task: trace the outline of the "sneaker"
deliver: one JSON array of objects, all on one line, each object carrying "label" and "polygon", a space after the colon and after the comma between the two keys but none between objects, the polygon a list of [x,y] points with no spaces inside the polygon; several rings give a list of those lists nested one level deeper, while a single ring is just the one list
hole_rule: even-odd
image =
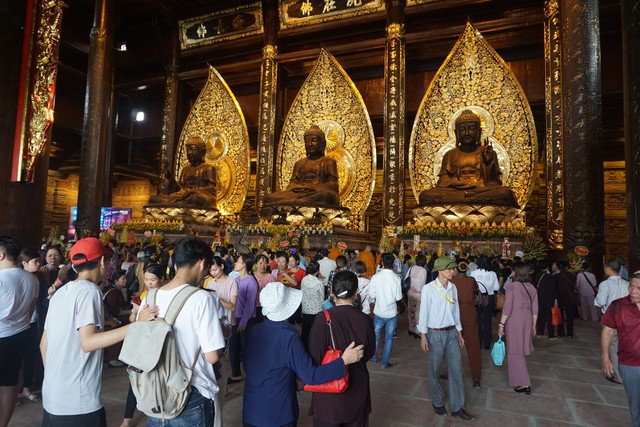
[{"label": "sneaker", "polygon": [[390,368],[394,366],[393,364],[389,363],[386,365],[382,365],[381,368],[384,369]]},{"label": "sneaker", "polygon": [[437,415],[443,416],[447,416],[447,412],[444,406],[436,407],[436,406],[432,404],[434,411]]},{"label": "sneaker", "polygon": [[456,417],[466,421],[470,421],[475,420],[475,417],[467,413],[466,412],[463,407],[461,409],[451,414],[454,417]]},{"label": "sneaker", "polygon": [[480,389],[481,387],[480,382],[478,381],[474,381],[473,384],[473,389]]},{"label": "sneaker", "polygon": [[398,331],[394,332],[393,337],[393,338],[397,338],[397,332]]}]

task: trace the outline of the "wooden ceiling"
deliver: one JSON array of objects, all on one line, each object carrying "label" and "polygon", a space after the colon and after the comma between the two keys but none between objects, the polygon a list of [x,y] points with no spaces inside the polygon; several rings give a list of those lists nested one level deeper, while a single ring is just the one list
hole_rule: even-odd
[{"label": "wooden ceiling", "polygon": [[[160,146],[166,68],[169,63],[170,39],[176,33],[178,20],[233,7],[255,1],[222,0],[120,0],[115,44],[127,43],[127,52],[116,52],[115,95],[116,129],[113,149],[114,171],[120,176],[146,178],[155,177]],[[406,18],[407,70],[410,75],[436,71],[462,30],[467,18],[471,19],[489,42],[507,61],[543,58],[543,0],[435,0],[425,5],[408,8]],[[285,88],[296,91],[310,70],[321,46],[327,47],[355,81],[382,78],[383,70],[385,15],[379,14],[354,19],[279,31],[279,59]],[[71,173],[78,170],[90,29],[92,28],[94,0],[64,0],[68,5],[63,16],[56,108],[50,168]],[[215,65],[237,96],[257,94],[259,90],[259,70],[263,40],[262,35],[180,51],[179,76],[181,83],[180,106],[177,135],[192,102],[206,79],[208,64]],[[601,1],[602,43],[619,48],[619,6],[616,0]],[[134,109],[147,110],[149,119],[142,123],[133,123],[131,115]]]}]

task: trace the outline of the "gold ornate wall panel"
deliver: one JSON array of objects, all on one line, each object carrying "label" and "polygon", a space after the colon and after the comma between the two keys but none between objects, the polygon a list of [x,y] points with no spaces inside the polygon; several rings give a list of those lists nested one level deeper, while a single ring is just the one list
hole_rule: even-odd
[{"label": "gold ornate wall panel", "polygon": [[176,181],[179,177],[182,169],[188,162],[185,149],[186,143],[191,136],[200,136],[206,142],[207,148],[205,161],[217,167],[217,207],[222,215],[226,215],[240,212],[246,197],[250,172],[250,152],[248,131],[243,114],[236,99],[224,80],[213,67],[209,67],[209,74],[207,82],[200,93],[187,118],[181,134],[174,166]]},{"label": "gold ornate wall panel", "polygon": [[444,153],[455,146],[454,123],[457,116],[465,109],[471,109],[481,117],[483,130],[481,139],[489,138],[498,157],[502,172],[503,185],[512,189],[521,208],[525,207],[531,193],[536,157],[537,138],[531,109],[522,88],[509,68],[471,23],[467,23],[466,28],[430,84],[418,110],[411,136],[409,151],[410,176],[415,198],[420,192],[435,187]]},{"label": "gold ornate wall panel", "polygon": [[352,18],[358,16],[384,11],[385,7],[385,0],[281,0],[279,3],[279,11],[281,28],[284,29],[306,25],[318,24],[339,19]]},{"label": "gold ornate wall panel", "polygon": [[553,250],[562,250],[564,246],[564,182],[562,170],[563,166],[563,125],[562,90],[562,52],[561,33],[562,29],[558,4],[556,0],[550,0],[545,3],[545,19],[544,36],[545,58],[545,81],[546,151],[547,199],[547,246]]},{"label": "gold ornate wall panel", "polygon": [[264,33],[261,2],[256,2],[208,14],[179,21],[180,39],[181,49],[187,49],[260,34]]},{"label": "gold ornate wall panel", "polygon": [[303,134],[311,125],[316,124],[324,130],[327,141],[326,153],[337,161],[339,177],[340,205],[349,209],[352,215],[362,215],[368,207],[373,192],[376,167],[376,150],[373,130],[365,104],[353,82],[332,55],[323,48],[313,68],[293,102],[284,123],[277,152],[276,166],[278,190],[286,188],[289,182],[295,162],[305,156]]},{"label": "gold ornate wall panel", "polygon": [[625,162],[621,161],[614,161],[610,162],[604,162],[603,166],[604,176],[604,202],[605,224],[605,237],[606,247],[605,254],[607,259],[613,258],[618,256],[627,259],[627,247],[628,243],[627,222],[627,198],[626,185]]}]

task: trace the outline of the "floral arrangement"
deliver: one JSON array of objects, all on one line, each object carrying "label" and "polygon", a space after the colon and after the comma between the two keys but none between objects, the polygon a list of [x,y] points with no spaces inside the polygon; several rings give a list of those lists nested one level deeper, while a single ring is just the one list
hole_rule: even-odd
[{"label": "floral arrangement", "polygon": [[184,228],[184,223],[181,221],[135,221],[127,221],[117,224],[112,224],[112,229],[123,232],[122,234],[126,234],[130,231],[143,232],[147,231],[168,232],[181,232]]},{"label": "floral arrangement", "polygon": [[428,223],[424,225],[410,222],[403,227],[397,227],[392,234],[405,238],[415,235],[420,235],[427,236],[432,239],[436,239],[441,238],[445,239],[468,238],[502,238],[505,236],[520,238],[527,236],[528,231],[527,227],[523,224],[513,225],[509,223],[508,224],[484,223],[480,224],[476,223],[466,224],[438,223]]},{"label": "floral arrangement", "polygon": [[545,259],[547,255],[547,249],[543,239],[538,234],[532,227],[524,238],[522,246],[522,250],[524,254],[522,261],[532,261],[536,260]]}]

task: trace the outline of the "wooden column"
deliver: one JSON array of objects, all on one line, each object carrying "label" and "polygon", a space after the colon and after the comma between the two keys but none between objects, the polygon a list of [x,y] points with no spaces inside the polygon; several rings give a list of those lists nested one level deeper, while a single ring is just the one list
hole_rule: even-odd
[{"label": "wooden column", "polygon": [[108,129],[111,124],[110,102],[113,85],[111,77],[113,66],[115,20],[116,2],[112,0],[96,0],[95,6],[94,25],[91,31],[91,35],[83,127],[80,176],[78,199],[78,214],[76,227],[80,238],[87,234],[97,235],[99,231],[99,221],[104,182],[103,172],[105,167]]},{"label": "wooden column", "polygon": [[631,273],[640,269],[640,119],[640,0],[622,0],[622,31],[623,53],[623,76],[625,147],[628,245],[628,258],[627,263]]},{"label": "wooden column", "polygon": [[176,120],[177,114],[179,81],[178,76],[179,48],[178,31],[171,31],[168,40],[170,63],[166,65],[165,94],[164,100],[160,163],[159,164],[159,177],[158,194],[167,194],[171,190],[169,187],[173,177],[174,169],[174,162],[176,142]]},{"label": "wooden column", "polygon": [[264,197],[273,191],[275,126],[276,116],[276,102],[278,79],[278,71],[277,50],[279,21],[278,20],[278,6],[276,0],[265,0],[263,4],[264,16],[265,44],[263,48],[263,56],[260,73],[260,105],[258,123],[256,182],[256,197],[255,206],[256,212],[260,211]]},{"label": "wooden column", "polygon": [[562,106],[562,65],[561,20],[559,6],[557,0],[550,0],[545,3],[545,24],[544,29],[545,63],[546,145],[547,218],[546,222],[547,234],[547,248],[552,251],[560,251],[564,249],[564,194],[562,169],[563,159]]},{"label": "wooden column", "polygon": [[405,99],[405,51],[404,22],[405,0],[387,0],[387,19],[384,72],[385,90],[384,125],[384,170],[383,217],[383,226],[399,226],[403,224],[404,214],[405,170],[405,114],[406,110]]},{"label": "wooden column", "polygon": [[561,0],[562,81],[563,170],[565,206],[564,227],[565,250],[569,251],[578,245],[586,246],[590,252],[589,258],[594,269],[599,269],[604,251],[604,222],[602,160],[599,151],[601,143],[602,122],[601,103],[601,65],[600,52],[599,9],[597,0]]},{"label": "wooden column", "polygon": [[27,5],[26,0],[3,0],[0,16],[0,24],[2,31],[0,38],[0,50],[2,57],[0,64],[0,133],[0,150],[1,154],[0,159],[0,190],[2,205],[0,212],[0,235],[11,235],[17,237],[23,245],[39,245],[43,236],[44,211],[48,176],[49,154],[47,150],[36,163],[33,183],[11,182],[13,139],[16,127],[16,108],[20,97],[24,97],[26,93],[20,93],[19,89],[21,77],[21,63]]}]

